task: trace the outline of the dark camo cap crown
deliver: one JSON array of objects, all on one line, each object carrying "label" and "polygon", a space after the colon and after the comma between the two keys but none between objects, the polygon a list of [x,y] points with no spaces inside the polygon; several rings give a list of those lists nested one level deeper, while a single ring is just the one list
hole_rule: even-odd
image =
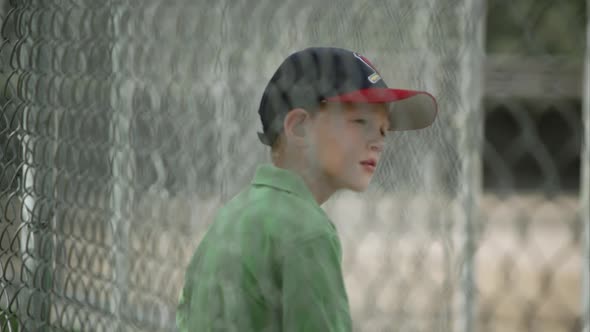
[{"label": "dark camo cap crown", "polygon": [[323,102],[380,103],[391,103],[389,110],[391,131],[420,129],[430,126],[436,118],[437,106],[435,98],[427,92],[402,89],[390,89],[372,63],[362,55],[345,49],[326,47],[312,47],[292,54],[285,59],[271,78],[264,91],[259,108],[259,113],[263,128],[263,133],[258,133],[259,138],[263,144],[271,146],[282,130],[284,117],[291,109],[302,108],[312,112]]}]

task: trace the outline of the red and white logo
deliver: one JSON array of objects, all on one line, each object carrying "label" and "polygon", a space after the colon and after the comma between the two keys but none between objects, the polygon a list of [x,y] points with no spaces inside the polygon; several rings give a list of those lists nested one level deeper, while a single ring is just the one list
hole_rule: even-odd
[{"label": "red and white logo", "polygon": [[368,80],[372,83],[375,83],[382,79],[380,75],[376,69],[368,59],[361,55],[353,51],[353,55],[362,62],[374,72],[372,74],[368,76]]}]

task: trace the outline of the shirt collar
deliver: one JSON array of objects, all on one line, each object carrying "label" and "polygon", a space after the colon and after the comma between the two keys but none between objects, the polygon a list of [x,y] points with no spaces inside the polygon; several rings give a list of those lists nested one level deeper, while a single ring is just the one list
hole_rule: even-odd
[{"label": "shirt collar", "polygon": [[254,185],[263,185],[273,187],[282,190],[290,192],[301,198],[318,205],[313,195],[303,180],[301,176],[292,171],[274,166],[273,164],[263,164],[258,166],[252,183]]}]

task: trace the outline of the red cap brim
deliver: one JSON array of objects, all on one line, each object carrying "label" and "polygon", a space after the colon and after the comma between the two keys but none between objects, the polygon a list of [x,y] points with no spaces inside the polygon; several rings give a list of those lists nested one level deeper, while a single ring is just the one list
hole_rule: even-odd
[{"label": "red cap brim", "polygon": [[332,97],[325,99],[330,102],[369,103],[391,103],[390,112],[390,121],[391,129],[396,131],[421,129],[430,126],[435,120],[438,110],[436,99],[429,93],[422,91],[382,88],[368,88]]}]

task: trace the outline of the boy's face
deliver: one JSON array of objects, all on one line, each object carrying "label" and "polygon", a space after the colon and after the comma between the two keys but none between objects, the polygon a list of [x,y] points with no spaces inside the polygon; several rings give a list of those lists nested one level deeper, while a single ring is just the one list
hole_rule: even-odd
[{"label": "boy's face", "polygon": [[[336,189],[348,189],[359,192],[366,190],[370,182],[383,150],[384,138],[389,128],[387,104],[362,104],[340,103],[327,103],[316,116],[313,125],[313,139],[309,157],[331,186]],[[375,166],[370,166],[365,162],[373,160]]]}]

